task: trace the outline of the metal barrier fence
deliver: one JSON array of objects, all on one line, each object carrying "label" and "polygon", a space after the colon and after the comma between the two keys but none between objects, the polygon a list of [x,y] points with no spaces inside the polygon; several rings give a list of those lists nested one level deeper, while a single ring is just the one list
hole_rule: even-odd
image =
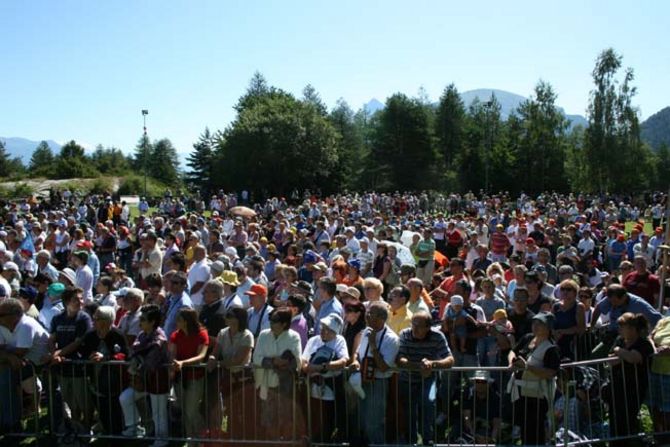
[{"label": "metal barrier fence", "polygon": [[0,369],[0,422],[4,434],[19,437],[54,438],[61,444],[72,445],[94,439],[114,439],[143,438],[157,446],[186,441],[190,445],[224,444],[229,445],[397,445],[428,444],[535,445],[547,443],[576,446],[608,441],[610,446],[633,445],[653,436],[666,443],[670,418],[670,374],[652,374],[645,366],[610,358],[562,364],[556,379],[535,381],[523,373],[500,367],[461,367],[424,374],[418,371],[397,370],[366,379],[360,372],[345,370],[336,375],[307,377],[290,373],[279,373],[277,380],[263,381],[263,368],[197,365],[175,374],[167,367],[149,376],[132,375],[134,366],[126,362],[73,362],[44,368],[26,367],[19,371]]}]

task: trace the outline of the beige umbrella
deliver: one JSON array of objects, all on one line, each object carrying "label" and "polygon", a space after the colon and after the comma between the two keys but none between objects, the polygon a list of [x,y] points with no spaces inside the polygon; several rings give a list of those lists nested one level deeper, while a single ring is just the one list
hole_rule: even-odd
[{"label": "beige umbrella", "polygon": [[250,218],[256,216],[256,212],[252,209],[244,206],[237,206],[232,208],[228,211],[232,214],[230,215],[238,216],[246,218]]}]

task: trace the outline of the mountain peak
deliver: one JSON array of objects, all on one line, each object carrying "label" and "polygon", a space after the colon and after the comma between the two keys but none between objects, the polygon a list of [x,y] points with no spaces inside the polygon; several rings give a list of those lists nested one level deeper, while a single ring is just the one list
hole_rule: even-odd
[{"label": "mountain peak", "polygon": [[[12,157],[20,157],[24,163],[29,162],[33,152],[42,141],[35,141],[19,137],[8,137],[10,138],[0,137],[0,141],[5,142],[5,147],[8,154]],[[55,141],[51,140],[45,140],[54,154],[58,153],[61,149],[62,145]]]}]

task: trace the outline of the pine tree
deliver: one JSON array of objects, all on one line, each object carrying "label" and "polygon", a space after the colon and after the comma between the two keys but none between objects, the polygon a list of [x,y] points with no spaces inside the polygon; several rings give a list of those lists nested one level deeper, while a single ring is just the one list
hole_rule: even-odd
[{"label": "pine tree", "polygon": [[215,144],[214,137],[210,132],[209,128],[205,128],[204,132],[200,136],[197,142],[193,144],[193,150],[189,155],[187,159],[187,165],[190,169],[185,176],[186,182],[200,189],[203,194],[209,195],[213,189],[212,180],[212,172],[214,161],[214,146]]},{"label": "pine tree", "polygon": [[439,101],[436,116],[436,136],[438,140],[438,147],[447,169],[452,169],[454,160],[458,154],[462,151],[465,116],[465,107],[459,93],[454,84],[450,84],[445,89]]},{"label": "pine tree", "polygon": [[9,155],[6,150],[6,143],[0,140],[0,177],[8,177],[11,173],[11,160]]},{"label": "pine tree", "polygon": [[32,154],[29,164],[29,169],[32,176],[45,176],[49,177],[52,173],[54,168],[55,157],[50,147],[46,141],[41,141]]},{"label": "pine tree", "polygon": [[170,140],[166,138],[154,142],[152,146],[152,150],[148,161],[150,162],[149,171],[150,176],[169,186],[173,186],[179,184],[179,161],[177,152]]}]

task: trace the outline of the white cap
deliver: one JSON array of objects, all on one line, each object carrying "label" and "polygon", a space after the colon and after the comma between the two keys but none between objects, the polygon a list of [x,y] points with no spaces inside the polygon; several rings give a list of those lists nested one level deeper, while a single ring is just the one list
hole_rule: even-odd
[{"label": "white cap", "polygon": [[464,303],[463,297],[459,295],[453,295],[450,300],[450,303],[453,305],[463,305]]}]

